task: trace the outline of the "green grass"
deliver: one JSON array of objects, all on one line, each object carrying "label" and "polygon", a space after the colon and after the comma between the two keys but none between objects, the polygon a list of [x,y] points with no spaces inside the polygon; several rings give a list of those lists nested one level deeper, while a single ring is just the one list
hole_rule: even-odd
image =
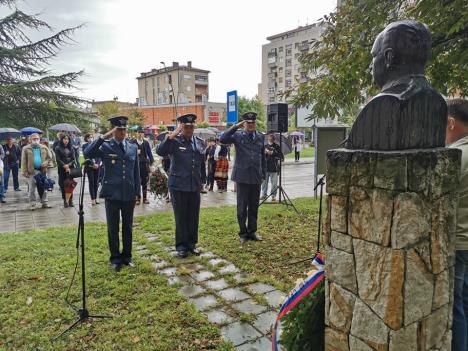
[{"label": "green grass", "polygon": [[[168,350],[232,350],[228,344],[220,340],[219,330],[215,327],[178,293],[176,288],[168,286],[165,278],[155,274],[148,261],[136,258],[137,269],[123,269],[118,275],[108,269],[108,251],[104,224],[86,224],[89,304],[89,312],[114,315],[112,319],[96,319],[79,326],[67,336],[54,343],[49,341],[77,317],[64,303],[65,292],[69,282],[71,271],[75,261],[75,229],[71,227],[2,235],[0,275],[0,350]],[[79,286],[77,281],[73,288],[72,300],[79,306]],[[193,343],[198,339],[199,345]]]},{"label": "green grass", "polygon": [[[301,158],[306,157],[314,157],[315,151],[314,147],[310,146],[308,147],[303,147],[302,151],[300,152],[300,156]],[[292,152],[286,155],[286,158],[294,158],[294,149]]]},{"label": "green grass", "polygon": [[[124,268],[119,274],[109,271],[106,229],[105,224],[86,224],[88,281],[88,306],[91,313],[112,314],[114,318],[87,322],[59,341],[51,343],[50,338],[58,334],[77,315],[63,302],[75,259],[75,227],[68,227],[18,233],[2,234],[2,244],[0,248],[0,350],[185,350],[233,350],[229,344],[221,340],[219,329],[213,325],[177,292],[177,288],[168,286],[166,279],[156,274],[148,261],[135,256],[137,267],[132,270]],[[281,205],[265,205],[260,208],[258,233],[264,237],[264,242],[249,242],[241,246],[237,234],[238,230],[235,206],[211,208],[201,210],[199,246],[211,251],[233,263],[242,270],[253,275],[253,280],[272,284],[287,292],[309,267],[311,263],[290,264],[296,260],[311,255],[315,249],[317,200],[303,198],[294,201],[301,216]],[[159,233],[165,244],[174,245],[174,223],[172,211],[136,218],[135,240],[146,245],[150,251],[169,261],[175,260],[155,242],[146,241],[144,233]],[[73,289],[73,300],[79,305],[79,286],[77,281]],[[204,261],[200,257],[193,261]],[[242,318],[248,320],[250,316],[246,315]]]}]

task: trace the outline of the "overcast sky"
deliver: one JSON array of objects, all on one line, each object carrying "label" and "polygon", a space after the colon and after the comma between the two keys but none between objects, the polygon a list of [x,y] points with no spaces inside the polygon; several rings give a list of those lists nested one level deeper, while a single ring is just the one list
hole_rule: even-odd
[{"label": "overcast sky", "polygon": [[[257,94],[257,87],[261,77],[261,46],[266,42],[266,37],[304,25],[312,23],[335,9],[337,0],[249,0],[226,1],[222,0],[182,0],[176,1],[142,0],[18,0],[17,7],[28,13],[41,13],[41,17],[57,30],[86,23],[85,27],[77,32],[75,38],[77,44],[65,47],[59,57],[53,61],[53,69],[60,73],[85,69],[86,75],[81,81],[79,95],[90,99],[107,100],[116,95],[120,101],[134,101],[138,94],[136,77],[142,72],[161,67],[160,61],[165,61],[168,66],[174,61],[184,64],[191,59],[193,67],[210,70],[210,101],[225,102],[227,91],[237,89],[239,94],[251,97]],[[10,11],[3,8],[0,12],[1,18]]]}]

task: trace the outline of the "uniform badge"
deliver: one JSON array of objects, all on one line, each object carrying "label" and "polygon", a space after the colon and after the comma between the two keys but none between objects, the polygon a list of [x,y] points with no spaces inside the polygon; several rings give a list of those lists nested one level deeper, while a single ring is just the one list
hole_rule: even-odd
[{"label": "uniform badge", "polygon": [[117,162],[114,160],[112,160],[111,163],[114,164]]}]

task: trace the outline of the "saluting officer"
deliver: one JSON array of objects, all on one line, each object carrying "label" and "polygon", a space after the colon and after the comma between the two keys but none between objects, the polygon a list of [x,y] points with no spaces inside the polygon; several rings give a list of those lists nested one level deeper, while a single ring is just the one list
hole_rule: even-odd
[{"label": "saluting officer", "polygon": [[[93,142],[84,150],[85,159],[100,157],[103,161],[105,169],[100,196],[105,199],[105,205],[108,230],[108,240],[110,252],[110,259],[112,270],[120,271],[122,264],[133,267],[132,256],[132,231],[134,207],[140,191],[139,163],[136,144],[126,141],[128,117],[124,116],[116,116],[109,119],[112,129],[108,132]],[[119,226],[120,216],[122,220],[122,251],[120,251],[119,238]]]},{"label": "saluting officer", "polygon": [[[239,233],[241,244],[248,240],[262,240],[261,236],[256,234],[260,191],[261,185],[266,176],[266,161],[264,147],[264,135],[256,130],[256,122],[257,114],[254,112],[247,112],[242,117],[242,121],[231,127],[221,136],[220,141],[223,144],[234,144],[236,152],[235,163],[232,172],[231,179],[237,183],[237,218],[240,229]],[[242,127],[244,130],[237,130]],[[245,223],[248,217],[248,224]]]},{"label": "saluting officer", "polygon": [[169,155],[171,160],[168,186],[170,191],[176,225],[176,233],[175,244],[179,259],[187,257],[189,252],[196,255],[201,254],[196,247],[198,240],[198,232],[200,205],[200,193],[206,178],[206,173],[204,159],[204,152],[205,146],[202,139],[193,136],[197,116],[193,114],[186,114],[177,118],[179,125],[174,131],[167,135],[165,139],[160,143],[156,150],[157,154],[163,157]]}]

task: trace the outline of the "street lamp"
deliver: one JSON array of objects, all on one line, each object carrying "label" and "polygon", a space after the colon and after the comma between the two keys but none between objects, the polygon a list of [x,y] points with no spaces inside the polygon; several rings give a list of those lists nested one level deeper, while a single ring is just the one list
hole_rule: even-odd
[{"label": "street lamp", "polygon": [[[176,96],[175,98],[174,91],[172,83],[172,79],[169,79],[169,75],[167,71],[167,66],[166,68],[165,62],[161,61],[160,63],[164,66],[165,71],[168,78],[169,83],[171,88],[172,94],[174,100],[175,118],[176,120],[178,116],[177,104],[178,102],[178,94],[176,99]],[[179,87],[178,88],[179,90]]]}]

